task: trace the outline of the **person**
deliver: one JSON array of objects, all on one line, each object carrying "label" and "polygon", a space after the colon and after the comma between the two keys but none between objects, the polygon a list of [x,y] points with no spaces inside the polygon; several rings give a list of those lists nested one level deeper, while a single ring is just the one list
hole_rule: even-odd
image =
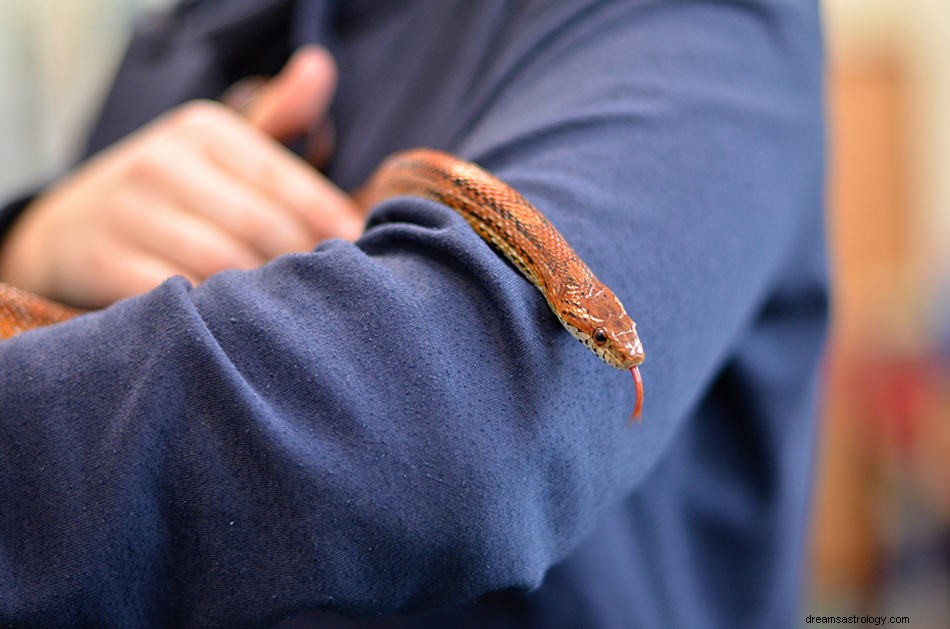
[{"label": "person", "polygon": [[[823,137],[818,9],[815,2],[507,2],[255,0],[220,4],[198,0],[144,23],[132,42],[90,137],[89,158],[53,186],[4,209],[0,278],[75,305],[108,308],[0,343],[0,623],[50,625],[298,626],[509,627],[789,626],[795,617],[813,448],[816,374],[827,313],[822,224]],[[637,320],[646,351],[643,424],[627,424],[633,394],[629,376],[600,363],[558,325],[539,293],[447,207],[424,199],[396,197],[362,214],[348,197],[387,154],[413,146],[435,147],[481,164],[538,206]],[[336,148],[321,175],[280,144],[327,126],[333,122]],[[210,101],[247,77],[275,75],[239,113]]]}]

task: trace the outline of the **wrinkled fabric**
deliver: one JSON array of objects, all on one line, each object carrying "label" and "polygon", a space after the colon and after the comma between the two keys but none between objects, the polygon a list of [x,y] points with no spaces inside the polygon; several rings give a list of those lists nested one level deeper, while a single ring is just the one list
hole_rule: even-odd
[{"label": "wrinkled fabric", "polygon": [[327,175],[347,190],[361,183],[387,153],[427,145],[476,161],[510,183],[545,213],[636,319],[647,351],[643,423],[627,424],[634,400],[631,376],[602,364],[561,328],[538,292],[448,208],[422,199],[396,198],[376,206],[358,243],[329,240],[310,253],[283,256],[252,272],[223,272],[196,288],[179,278],[99,312],[0,343],[0,623],[64,626],[266,626],[295,615],[288,626],[350,626],[425,627],[790,627],[795,617],[813,446],[815,380],[827,309],[821,212],[823,169],[820,37],[816,3],[795,1],[458,2],[340,3],[246,1],[194,2],[145,23],[132,44],[89,142],[98,151],[180,101],[215,96],[241,75],[276,71],[294,47],[309,40],[328,44],[340,63],[340,84],[332,109],[339,142]]}]

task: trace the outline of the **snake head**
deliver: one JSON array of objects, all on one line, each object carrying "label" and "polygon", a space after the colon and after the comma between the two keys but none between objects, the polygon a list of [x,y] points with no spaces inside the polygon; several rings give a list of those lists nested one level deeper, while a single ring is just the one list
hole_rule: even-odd
[{"label": "snake head", "polygon": [[581,306],[560,319],[574,336],[583,343],[604,362],[618,369],[629,370],[644,362],[645,355],[642,343],[637,334],[636,324],[626,312],[622,304],[610,290],[601,285],[595,292],[582,296],[571,296],[567,301]]},{"label": "snake head", "polygon": [[636,325],[628,315],[618,319],[617,325],[603,325],[595,327],[589,336],[588,347],[604,361],[615,368],[628,370],[642,363],[646,359],[642,344],[636,332]]},{"label": "snake head", "polygon": [[568,330],[602,360],[613,367],[631,372],[636,388],[636,403],[631,417],[631,421],[640,419],[643,402],[643,383],[638,367],[645,359],[643,347],[636,330],[636,324],[626,312],[622,304],[611,291],[601,284],[583,297],[577,294],[562,296],[564,302],[578,307],[573,309],[564,308],[558,317]]},{"label": "snake head", "polygon": [[594,324],[586,336],[585,345],[605,362],[614,367],[620,369],[628,370],[642,363],[645,358],[644,350],[636,330],[636,323],[623,311],[620,316]]}]

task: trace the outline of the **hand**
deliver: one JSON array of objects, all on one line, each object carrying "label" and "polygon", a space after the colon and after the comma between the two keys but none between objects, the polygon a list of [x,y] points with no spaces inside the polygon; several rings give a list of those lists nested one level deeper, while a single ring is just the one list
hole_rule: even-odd
[{"label": "hand", "polygon": [[322,239],[338,237],[354,240],[362,231],[363,217],[350,198],[276,141],[304,133],[314,120],[323,119],[335,87],[336,69],[328,52],[308,46],[296,53],[279,75],[262,87],[243,117],[221,104],[199,101],[182,105],[133,135],[96,156],[37,199],[25,211],[10,232],[0,252],[0,279],[67,304],[95,308],[150,289],[174,274],[182,274],[196,284],[224,269],[250,269],[287,252],[311,250]]}]

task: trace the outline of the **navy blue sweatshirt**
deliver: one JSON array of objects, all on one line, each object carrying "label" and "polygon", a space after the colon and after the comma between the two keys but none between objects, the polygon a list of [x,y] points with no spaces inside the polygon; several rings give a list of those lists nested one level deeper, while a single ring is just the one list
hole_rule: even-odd
[{"label": "navy blue sweatshirt", "polygon": [[[630,374],[603,365],[561,328],[538,292],[448,208],[427,200],[399,198],[375,207],[359,242],[327,241],[310,253],[283,256],[252,272],[222,272],[195,289],[180,277],[102,311],[0,343],[0,625],[266,626],[308,609],[290,625],[350,626],[345,616],[369,618],[360,627],[774,627],[795,623],[814,434],[814,384],[827,313],[822,224],[823,139],[820,36],[816,3],[801,0],[480,2],[434,0],[341,2],[244,0],[187,3],[167,16],[145,21],[129,50],[91,138],[90,151],[101,149],[180,101],[217,95],[241,75],[275,72],[296,46],[318,40],[336,54],[342,75],[333,107],[339,142],[327,175],[347,190],[361,183],[387,153],[412,146],[438,147],[479,163],[519,190],[545,213],[636,319],[647,351],[643,423],[627,424],[634,397]],[[4,225],[16,219],[16,205],[4,210]]]}]

